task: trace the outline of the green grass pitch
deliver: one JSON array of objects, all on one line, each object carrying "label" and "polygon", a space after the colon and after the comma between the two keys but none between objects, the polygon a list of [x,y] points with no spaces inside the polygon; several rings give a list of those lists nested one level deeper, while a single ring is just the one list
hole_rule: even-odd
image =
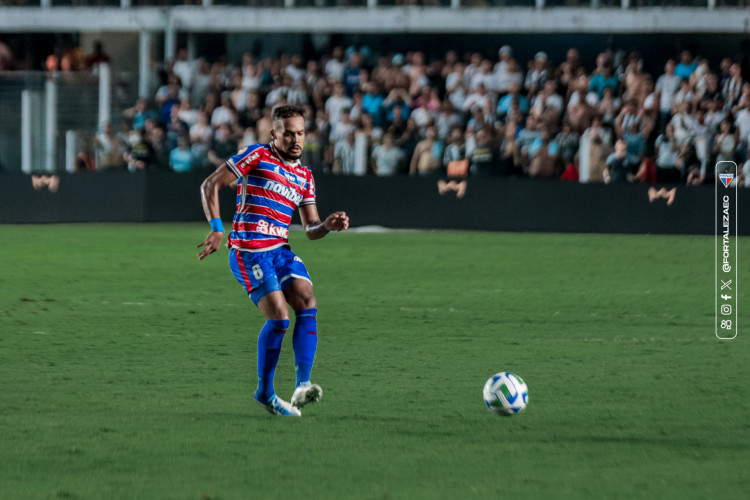
[{"label": "green grass pitch", "polygon": [[[316,284],[320,339],[313,380],[324,387],[323,401],[304,410],[303,419],[274,418],[254,404],[256,339],[263,320],[229,272],[226,249],[198,263],[195,247],[208,233],[205,224],[3,226],[0,230],[0,499],[93,499],[218,500],[293,498],[305,499],[624,498],[745,498],[750,488],[750,307],[741,301],[738,339],[720,342],[713,335],[713,237],[517,234],[458,232],[348,233],[309,243],[299,231],[291,233],[292,248],[303,258]],[[506,418],[492,415],[480,396],[485,380],[497,371],[515,371],[529,384],[530,402],[525,412]],[[285,340],[275,382],[279,394],[289,399],[295,383],[291,340]],[[750,286],[749,266],[743,266],[738,281]]]}]

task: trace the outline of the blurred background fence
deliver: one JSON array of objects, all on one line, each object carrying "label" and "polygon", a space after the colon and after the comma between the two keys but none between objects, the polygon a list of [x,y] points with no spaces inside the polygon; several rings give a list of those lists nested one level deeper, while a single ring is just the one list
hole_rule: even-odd
[{"label": "blurred background fence", "polygon": [[102,123],[120,116],[123,110],[137,98],[137,86],[128,83],[133,77],[127,74],[121,74],[113,78],[107,65],[101,65],[97,74],[78,72],[9,71],[0,73],[0,142],[0,167],[6,170],[20,170],[27,173],[66,171],[75,171],[76,155],[80,152],[93,150],[93,140]]}]

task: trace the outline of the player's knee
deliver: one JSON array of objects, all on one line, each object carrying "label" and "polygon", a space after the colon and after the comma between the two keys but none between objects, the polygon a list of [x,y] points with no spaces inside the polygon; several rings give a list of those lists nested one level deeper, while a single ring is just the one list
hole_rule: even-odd
[{"label": "player's knee", "polygon": [[267,310],[266,315],[266,319],[270,320],[289,321],[289,314],[288,309],[284,308],[285,309],[274,309]]},{"label": "player's knee", "polygon": [[307,309],[313,309],[317,308],[317,303],[314,296],[311,292],[310,294],[306,294],[298,297],[298,302],[294,308],[297,311]]}]

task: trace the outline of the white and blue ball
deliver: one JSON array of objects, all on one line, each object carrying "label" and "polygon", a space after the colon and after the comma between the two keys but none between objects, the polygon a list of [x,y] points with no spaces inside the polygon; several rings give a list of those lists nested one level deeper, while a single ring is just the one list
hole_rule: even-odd
[{"label": "white and blue ball", "polygon": [[506,416],[518,413],[526,407],[529,398],[527,385],[520,377],[512,373],[506,372],[501,372],[494,375],[488,379],[484,386],[483,393],[484,400],[487,406],[493,413]]}]

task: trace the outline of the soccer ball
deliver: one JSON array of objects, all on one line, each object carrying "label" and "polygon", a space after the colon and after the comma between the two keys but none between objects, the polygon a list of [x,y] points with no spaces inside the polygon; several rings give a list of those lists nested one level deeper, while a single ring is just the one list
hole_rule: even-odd
[{"label": "soccer ball", "polygon": [[484,400],[487,406],[493,413],[505,416],[512,415],[519,412],[525,408],[528,402],[528,389],[526,383],[518,376],[512,373],[506,372],[500,372],[488,379],[484,386],[483,393]]}]

